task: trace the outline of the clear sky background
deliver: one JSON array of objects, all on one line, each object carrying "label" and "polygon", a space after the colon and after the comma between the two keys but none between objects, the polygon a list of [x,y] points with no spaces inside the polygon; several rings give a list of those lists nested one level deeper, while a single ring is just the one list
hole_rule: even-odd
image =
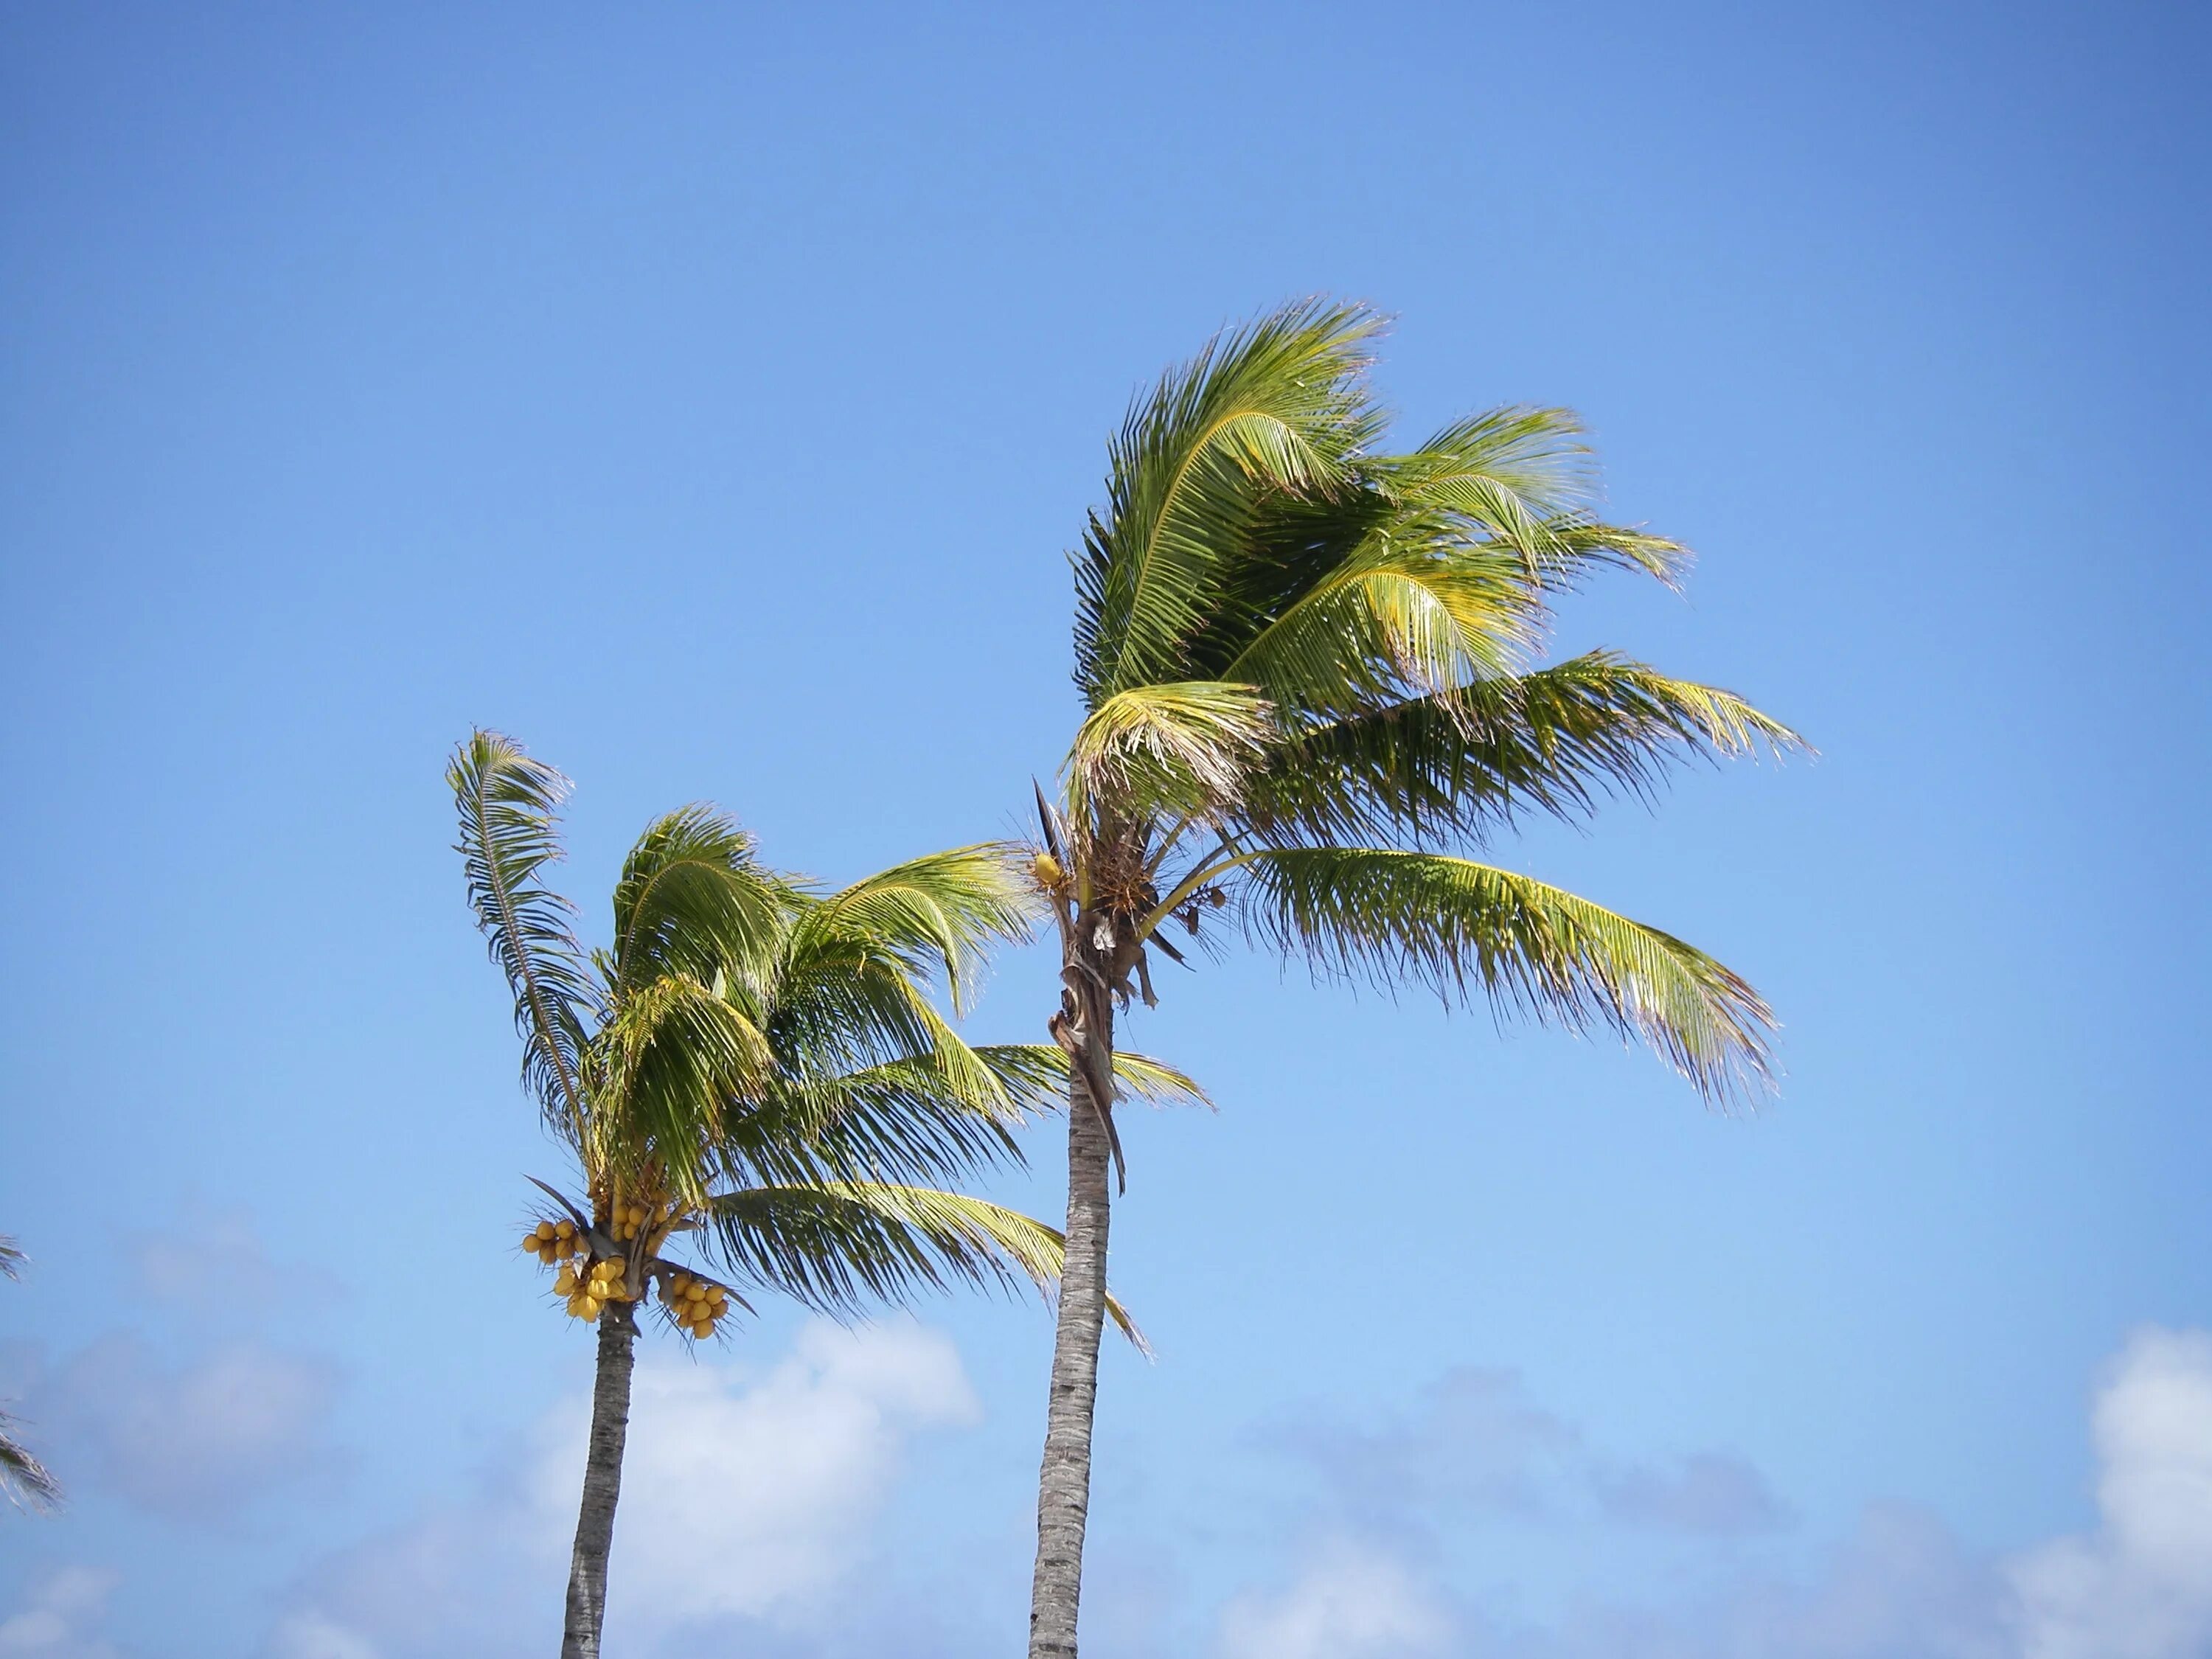
[{"label": "clear sky background", "polygon": [[[1220,1109],[1137,1121],[1113,1267],[1159,1352],[1106,1362],[1085,1650],[1099,1658],[2193,1659],[2212,1649],[2212,1117],[2207,1111],[2206,569],[2195,507],[2207,444],[2205,14],[2184,6],[296,7],[21,4],[0,7],[0,1221],[34,1260],[0,1301],[0,1379],[71,1492],[60,1518],[0,1517],[0,1653],[155,1659],[501,1659],[552,1649],[590,1349],[512,1250],[530,1175],[562,1172],[519,1091],[501,988],[465,911],[441,764],[472,722],[499,726],[576,778],[568,884],[597,931],[620,854],[650,816],[699,798],[735,811],[780,860],[835,879],[1012,829],[1071,732],[1069,549],[1129,394],[1224,323],[1316,290],[1365,298],[1397,317],[1377,376],[1409,436],[1494,402],[1570,404],[1595,429],[1615,511],[1699,550],[1687,599],[1620,577],[1567,612],[1559,649],[1604,643],[1750,695],[1819,744],[1819,760],[1687,775],[1659,809],[1531,833],[1500,857],[1697,940],[1754,978],[1784,1018],[1784,1095],[1756,1117],[1723,1118],[1644,1054],[1321,987],[1253,957],[1171,981],[1131,1038],[1203,1077]],[[780,1310],[700,1360],[649,1341],[610,1638],[623,1655],[953,1656],[1018,1650],[1050,1328],[1035,1304],[966,1300],[847,1337]],[[1036,1038],[1055,992],[1038,952],[1000,963],[975,1032]],[[997,1191],[1055,1212],[1055,1126]]]}]

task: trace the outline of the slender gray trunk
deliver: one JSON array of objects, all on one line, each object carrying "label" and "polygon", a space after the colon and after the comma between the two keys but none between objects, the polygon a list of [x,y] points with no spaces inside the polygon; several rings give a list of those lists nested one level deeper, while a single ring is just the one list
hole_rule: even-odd
[{"label": "slender gray trunk", "polygon": [[[1074,1659],[1089,1493],[1097,1363],[1105,1307],[1109,1213],[1109,1138],[1083,1083],[1083,1066],[1073,1066],[1068,1118],[1069,1170],[1066,1243],[1038,1504],[1038,1544],[1034,1576],[1029,1652],[1031,1659]],[[1087,1042],[1109,1058],[1113,1036],[1111,1012],[1103,994],[1084,997]]]},{"label": "slender gray trunk", "polygon": [[593,1405],[580,1506],[567,1598],[562,1659],[599,1659],[605,1613],[609,1557],[622,1474],[637,1329],[635,1304],[612,1301],[605,1307],[599,1320],[599,1346]]}]

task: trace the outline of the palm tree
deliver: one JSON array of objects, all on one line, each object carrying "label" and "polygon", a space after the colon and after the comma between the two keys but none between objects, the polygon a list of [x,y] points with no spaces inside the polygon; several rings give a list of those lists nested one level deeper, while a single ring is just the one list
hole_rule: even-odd
[{"label": "palm tree", "polygon": [[[10,1413],[0,1409],[0,1491],[18,1508],[51,1508],[60,1501],[60,1487],[53,1476],[16,1437],[16,1420]],[[18,1279],[24,1255],[14,1239],[0,1234],[0,1278]]]},{"label": "palm tree", "polygon": [[[513,992],[526,1085],[580,1176],[574,1194],[537,1182],[549,1200],[522,1242],[550,1269],[569,1314],[599,1327],[591,1433],[565,1612],[563,1659],[592,1659],[599,1647],[640,1308],[657,1293],[665,1320],[683,1336],[704,1340],[749,1304],[746,1289],[777,1291],[836,1316],[930,1286],[1030,1281],[1049,1291],[1062,1265],[1060,1235],[1018,1212],[931,1185],[1015,1155],[1012,1127],[1066,1085],[1065,1056],[1054,1047],[969,1048],[947,1025],[927,994],[935,977],[949,981],[957,1008],[986,942],[1022,934],[1034,900],[1002,846],[964,848],[920,859],[830,894],[760,864],[750,838],[717,812],[694,805],[654,822],[629,854],[614,894],[612,945],[586,953],[571,932],[572,908],[543,878],[562,853],[557,813],[567,781],[500,734],[479,731],[459,748],[450,768],[472,908]],[[1195,1091],[1173,1071],[1139,1060],[1119,1072],[1127,1087],[1166,1097]],[[718,1272],[671,1254],[684,1240]]]},{"label": "palm tree", "polygon": [[[1527,811],[1577,817],[1613,792],[1647,797],[1674,760],[1794,745],[1795,735],[1734,696],[1601,651],[1536,665],[1553,601],[1601,566],[1628,567],[1673,583],[1687,561],[1677,543],[1601,523],[1577,422],[1560,410],[1504,408],[1453,423],[1411,453],[1391,453],[1364,375],[1377,319],[1356,306],[1297,303],[1218,337],[1133,404],[1111,449],[1108,506],[1091,515],[1077,567],[1076,676],[1085,714],[1067,755],[1057,805],[1037,794],[1042,837],[1033,866],[1060,937],[1062,1000],[1050,1028],[1073,1060],[1066,1254],[1041,1480],[1030,1650],[1034,1659],[1074,1656],[1113,1170],[1127,1182],[1113,1112],[1115,1010],[1155,999],[1150,957],[1215,943],[1224,913],[1255,943],[1306,960],[1320,976],[1425,986],[1451,1000],[1480,997],[1575,1029],[1607,1028],[1652,1046],[1711,1098],[1768,1086],[1768,1007],[1735,973],[1671,935],[1469,854]],[[1171,919],[1190,936],[1180,947],[1162,932]]]}]

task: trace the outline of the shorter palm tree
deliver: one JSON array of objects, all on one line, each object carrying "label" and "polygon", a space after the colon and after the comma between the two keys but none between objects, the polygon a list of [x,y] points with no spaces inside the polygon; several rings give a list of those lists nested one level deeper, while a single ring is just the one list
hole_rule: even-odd
[{"label": "shorter palm tree", "polygon": [[[0,1410],[0,1492],[19,1508],[51,1508],[60,1502],[60,1487],[52,1475],[17,1437],[17,1419],[5,1410]],[[25,1256],[13,1238],[0,1235],[0,1275],[13,1279],[18,1278]]]},{"label": "shorter palm tree", "polygon": [[[592,1659],[599,1647],[640,1310],[653,1304],[679,1336],[705,1340],[766,1290],[841,1317],[933,1287],[1030,1284],[1049,1294],[1063,1266],[1062,1236],[1023,1213],[938,1185],[1018,1157],[1012,1129],[1067,1086],[1066,1059],[1057,1047],[966,1045],[938,1012],[929,990],[941,978],[958,1012],[988,944],[1024,935],[1034,903],[1006,848],[980,846],[932,854],[830,893],[759,863],[750,837],[710,808],[690,806],[654,822],[626,858],[614,896],[612,945],[587,953],[573,936],[571,908],[542,878],[562,854],[556,812],[567,781],[499,734],[477,732],[451,764],[471,905],[513,991],[526,1084],[577,1166],[573,1192],[537,1182],[548,1199],[521,1243],[548,1268],[568,1313],[599,1328],[598,1367],[584,1485],[567,1600],[563,1659]],[[1142,1095],[1195,1095],[1189,1080],[1142,1058],[1124,1057],[1121,1081]]]}]

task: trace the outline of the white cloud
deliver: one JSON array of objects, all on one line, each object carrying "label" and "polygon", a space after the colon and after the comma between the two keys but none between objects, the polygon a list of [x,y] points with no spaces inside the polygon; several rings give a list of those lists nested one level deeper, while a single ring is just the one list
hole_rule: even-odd
[{"label": "white cloud", "polygon": [[[609,1593],[608,1645],[641,1655],[700,1625],[738,1618],[796,1628],[822,1618],[871,1547],[870,1525],[887,1499],[915,1431],[975,1422],[979,1408],[951,1342],[908,1322],[846,1331],[822,1322],[805,1328],[789,1356],[763,1374],[729,1365],[648,1358],[637,1370]],[[589,1401],[566,1401],[538,1425],[516,1473],[472,1504],[437,1510],[403,1531],[356,1547],[325,1568],[271,1638],[276,1659],[416,1659],[466,1650],[482,1659],[544,1650],[554,1643],[580,1480]]]},{"label": "white cloud", "polygon": [[[816,1603],[852,1561],[851,1526],[882,1505],[899,1464],[900,1442],[908,1427],[973,1423],[981,1413],[950,1341],[908,1324],[877,1328],[863,1337],[819,1324],[803,1333],[796,1353],[750,1390],[737,1392],[727,1376],[704,1366],[661,1365],[641,1370],[634,1403],[635,1427],[625,1466],[625,1499],[641,1494],[625,1519],[626,1571],[610,1589],[610,1620],[638,1629],[663,1620],[734,1613],[757,1617],[800,1610]],[[562,1468],[548,1496],[571,1505],[578,1468]]]},{"label": "white cloud", "polygon": [[176,1520],[224,1519],[258,1497],[329,1475],[334,1463],[322,1437],[338,1382],[334,1367],[325,1360],[277,1350],[254,1340],[232,1341],[185,1365],[166,1365],[143,1338],[121,1332],[97,1340],[40,1380],[33,1395],[37,1416],[70,1444],[72,1464],[144,1510]]},{"label": "white cloud", "polygon": [[1290,1588],[1273,1595],[1247,1591],[1231,1601],[1222,1614],[1219,1649],[1224,1659],[1412,1659],[1443,1652],[1453,1634],[1453,1622],[1440,1595],[1393,1555],[1370,1545],[1340,1538],[1323,1546]]},{"label": "white cloud", "polygon": [[2101,1526],[2089,1537],[2060,1540],[2021,1558],[2011,1572],[2026,1616],[2023,1659],[2200,1659],[2212,1652],[2212,1334],[2151,1329],[2138,1333],[2117,1359],[2095,1406],[2093,1431],[2101,1468],[2098,1495]]},{"label": "white cloud", "polygon": [[33,1587],[27,1607],[0,1624],[0,1659],[119,1659],[118,1652],[100,1636],[98,1629],[105,1621],[106,1604],[119,1576],[109,1570],[70,1565],[48,1573]]}]

